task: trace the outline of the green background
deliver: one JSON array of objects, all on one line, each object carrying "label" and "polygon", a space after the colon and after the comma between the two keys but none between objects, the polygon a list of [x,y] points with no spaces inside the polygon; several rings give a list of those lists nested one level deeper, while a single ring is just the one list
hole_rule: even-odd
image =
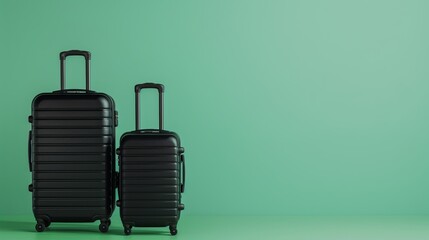
[{"label": "green background", "polygon": [[[92,51],[92,89],[110,94],[116,101],[119,117],[118,135],[134,128],[134,101],[133,85],[150,81],[166,84],[165,127],[179,133],[186,149],[187,163],[187,190],[184,196],[186,215],[371,215],[429,214],[429,147],[429,27],[428,1],[371,0],[355,1],[332,0],[318,1],[230,0],[208,1],[203,0],[101,1],[42,1],[0,0],[0,119],[1,180],[0,215],[31,214],[31,195],[26,189],[31,180],[27,160],[27,135],[31,125],[27,122],[32,98],[39,93],[59,89],[59,51],[73,49],[83,49]],[[75,57],[68,60],[68,87],[83,88],[83,60]],[[143,122],[145,127],[156,127],[156,96],[153,91],[142,97],[144,110]]]}]

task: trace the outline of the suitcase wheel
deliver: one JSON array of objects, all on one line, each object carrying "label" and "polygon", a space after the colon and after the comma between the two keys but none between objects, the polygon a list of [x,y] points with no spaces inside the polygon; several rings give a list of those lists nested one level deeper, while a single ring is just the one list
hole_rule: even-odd
[{"label": "suitcase wheel", "polygon": [[171,225],[169,226],[170,232],[170,234],[174,236],[175,235],[178,233],[177,228],[175,225]]},{"label": "suitcase wheel", "polygon": [[130,235],[131,233],[132,226],[128,225],[124,225],[124,234],[126,235]]},{"label": "suitcase wheel", "polygon": [[38,222],[35,226],[36,231],[38,232],[42,232],[44,231],[46,227],[44,223],[39,222],[39,224]]},{"label": "suitcase wheel", "polygon": [[100,226],[99,224],[99,228],[100,232],[105,233],[109,230],[109,227],[111,223],[111,220],[110,219],[106,221],[101,221]]},{"label": "suitcase wheel", "polygon": [[39,232],[43,232],[46,228],[50,226],[51,222],[43,219],[44,220],[40,219],[39,219],[38,218],[37,223],[35,226],[36,231]]}]

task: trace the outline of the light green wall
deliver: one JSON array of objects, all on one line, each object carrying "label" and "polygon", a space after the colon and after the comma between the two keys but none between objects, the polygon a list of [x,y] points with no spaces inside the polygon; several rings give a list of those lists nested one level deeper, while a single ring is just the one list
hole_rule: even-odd
[{"label": "light green wall", "polygon": [[[0,0],[0,108],[2,113],[0,123],[1,181],[0,214],[31,214],[31,196],[26,189],[31,179],[27,164],[27,133],[30,127],[27,122],[32,98],[40,92],[59,89],[59,51],[71,49],[83,49],[92,51],[92,89],[110,94],[116,101],[120,116],[118,135],[134,127],[133,85],[148,81],[160,82],[166,85],[166,128],[179,133],[187,150],[187,191],[185,195],[186,214],[286,214],[291,215],[324,214],[331,215],[354,214],[429,214],[429,17],[429,1],[378,0],[350,1],[336,0],[313,1],[235,0],[209,1],[204,0],[102,1],[46,1]],[[83,64],[80,58],[70,58],[68,79],[70,88],[83,87]],[[154,127],[157,119],[146,115],[146,126]],[[153,92],[142,99],[155,103]],[[149,107],[145,113],[155,113],[155,107]]]}]

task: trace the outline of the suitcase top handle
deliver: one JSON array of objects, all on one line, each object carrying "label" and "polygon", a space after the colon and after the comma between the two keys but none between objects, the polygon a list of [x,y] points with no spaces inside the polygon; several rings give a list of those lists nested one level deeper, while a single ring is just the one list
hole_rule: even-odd
[{"label": "suitcase top handle", "polygon": [[65,59],[69,56],[81,56],[85,57],[86,75],[85,73],[86,81],[86,90],[89,91],[90,89],[90,80],[89,73],[90,69],[89,62],[91,58],[91,54],[89,51],[75,50],[71,50],[67,51],[64,51],[59,54],[60,58],[60,66],[61,86],[61,90],[65,90],[65,63],[64,65]]},{"label": "suitcase top handle", "polygon": [[136,119],[135,117],[136,125],[136,130],[140,130],[140,105],[139,96],[141,89],[149,88],[153,88],[158,90],[159,98],[159,130],[163,130],[163,101],[164,85],[155,83],[142,83],[144,84],[139,84],[135,86],[135,101]]}]

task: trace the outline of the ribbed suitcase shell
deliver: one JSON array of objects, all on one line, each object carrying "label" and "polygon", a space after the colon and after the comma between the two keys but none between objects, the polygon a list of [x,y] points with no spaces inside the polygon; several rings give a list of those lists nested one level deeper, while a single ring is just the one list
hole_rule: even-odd
[{"label": "ribbed suitcase shell", "polygon": [[37,222],[44,221],[48,226],[50,222],[92,222],[96,220],[109,221],[114,209],[115,195],[115,127],[117,120],[114,102],[110,96],[101,93],[72,91],[58,91],[51,93],[43,93],[35,97],[32,104],[32,132],[31,136],[32,182],[33,210]]},{"label": "ribbed suitcase shell", "polygon": [[120,182],[119,186],[120,214],[124,226],[151,227],[175,226],[180,219],[181,198],[181,192],[180,188],[181,180],[181,174],[180,155],[182,154],[180,144],[180,140],[177,134],[173,132],[162,130],[142,130],[125,133],[121,138],[120,145]]},{"label": "ribbed suitcase shell", "polygon": [[[144,83],[135,85],[136,130],[123,134],[120,140],[120,147],[117,151],[119,158],[119,195],[118,206],[120,206],[120,215],[124,228],[124,234],[129,235],[133,226],[140,227],[160,227],[169,226],[171,235],[177,235],[177,226],[180,216],[180,211],[184,209],[184,205],[181,202],[181,194],[184,190],[185,178],[185,169],[184,148],[181,147],[179,136],[174,132],[163,130],[163,99],[164,87],[162,84],[150,83]],[[140,129],[140,113],[139,94],[142,89],[149,89],[158,89],[159,99],[159,129]]]}]

